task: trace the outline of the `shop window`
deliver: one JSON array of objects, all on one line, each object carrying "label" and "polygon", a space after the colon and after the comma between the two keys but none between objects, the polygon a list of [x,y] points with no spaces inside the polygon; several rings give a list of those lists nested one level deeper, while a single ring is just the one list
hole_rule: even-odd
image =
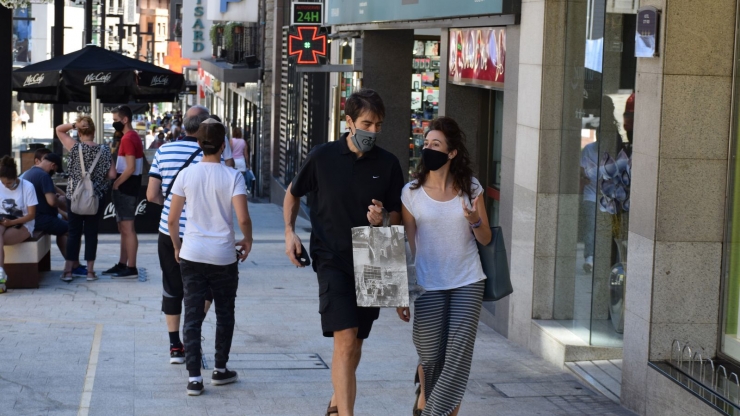
[{"label": "shop window", "polygon": [[413,175],[420,160],[423,147],[424,135],[428,130],[431,121],[438,116],[439,106],[440,58],[439,54],[440,44],[439,37],[417,37],[414,43],[413,60],[413,72],[411,80],[411,122],[409,150],[409,178]]},{"label": "shop window", "polygon": [[588,2],[568,2],[562,135],[560,168],[558,229],[555,278],[555,293],[552,317],[590,345],[620,347],[622,343],[625,286],[629,280],[626,275],[631,179],[632,120],[634,112],[635,64],[634,51],[636,10],[630,7],[617,9],[609,0],[595,0]]},{"label": "shop window", "polygon": [[[731,152],[731,173],[728,183],[728,205],[727,216],[728,220],[725,235],[725,248],[723,268],[724,272],[723,285],[723,324],[721,329],[720,354],[740,363],[740,167],[737,160],[740,156],[740,111],[737,107],[738,100],[740,93],[737,74],[734,85],[733,106],[734,110],[733,119],[733,138]],[[736,60],[739,55],[736,50]]]}]

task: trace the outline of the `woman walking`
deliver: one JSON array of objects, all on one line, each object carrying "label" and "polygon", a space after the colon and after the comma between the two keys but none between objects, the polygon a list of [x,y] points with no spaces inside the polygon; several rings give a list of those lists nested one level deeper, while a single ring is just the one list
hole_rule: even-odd
[{"label": "woman walking", "polygon": [[[413,340],[421,361],[417,371],[420,383],[413,415],[434,416],[457,415],[466,387],[469,375],[486,277],[480,263],[476,241],[484,245],[490,243],[491,235],[480,183],[473,177],[464,134],[452,118],[442,117],[433,121],[425,138],[421,164],[417,171],[417,179],[405,186],[402,192],[402,218],[415,261],[418,282],[427,292],[415,301],[415,315],[413,325]],[[398,308],[399,317],[407,323],[411,318],[409,308]]]},{"label": "woman walking", "polygon": [[[71,201],[75,190],[82,180],[83,176],[83,163],[85,171],[90,175],[95,195],[98,199],[98,210],[96,214],[90,215],[80,215],[73,212],[71,208],[72,204],[68,203],[68,215],[69,233],[65,266],[61,280],[68,282],[73,281],[72,268],[79,260],[83,232],[85,237],[85,259],[87,263],[87,281],[93,281],[98,279],[94,269],[98,240],[98,226],[101,214],[104,209],[102,200],[109,185],[109,179],[115,179],[117,174],[112,162],[111,153],[108,147],[99,145],[95,142],[95,126],[93,120],[87,116],[81,116],[75,123],[63,124],[56,128],[57,135],[65,148],[69,151],[68,167],[69,177],[66,193],[67,199]],[[76,129],[79,137],[79,143],[68,134],[71,129]]]},{"label": "woman walking", "polygon": [[246,187],[248,191],[251,189],[252,181],[254,180],[254,176],[251,170],[250,164],[249,145],[248,138],[243,136],[242,129],[240,128],[232,128],[232,138],[230,142],[236,169],[244,175]]},{"label": "woman walking", "polygon": [[5,292],[5,283],[7,276],[4,267],[4,246],[18,244],[26,240],[33,234],[37,201],[36,193],[33,184],[18,177],[17,167],[14,159],[10,156],[3,156],[0,160],[0,182],[4,185],[0,187],[0,293]]}]

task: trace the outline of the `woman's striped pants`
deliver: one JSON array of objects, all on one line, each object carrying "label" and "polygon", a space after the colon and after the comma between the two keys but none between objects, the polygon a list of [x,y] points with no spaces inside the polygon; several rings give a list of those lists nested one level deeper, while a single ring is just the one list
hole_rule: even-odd
[{"label": "woman's striped pants", "polygon": [[424,392],[427,402],[422,416],[449,416],[461,402],[468,382],[484,289],[484,280],[452,290],[428,291],[415,301],[413,332],[413,340],[420,358],[423,371],[425,384]]}]

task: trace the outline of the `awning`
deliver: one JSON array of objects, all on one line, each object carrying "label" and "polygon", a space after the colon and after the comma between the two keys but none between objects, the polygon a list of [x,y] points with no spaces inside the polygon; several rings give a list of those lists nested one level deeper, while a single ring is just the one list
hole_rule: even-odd
[{"label": "awning", "polygon": [[209,73],[221,82],[230,83],[255,83],[261,80],[263,70],[261,67],[255,68],[251,68],[241,65],[233,65],[223,61],[216,61],[212,59],[201,59],[201,66],[203,70]]}]

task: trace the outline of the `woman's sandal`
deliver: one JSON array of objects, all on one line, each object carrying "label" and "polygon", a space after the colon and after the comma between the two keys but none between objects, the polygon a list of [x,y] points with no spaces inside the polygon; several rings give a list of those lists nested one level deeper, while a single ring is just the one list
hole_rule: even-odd
[{"label": "woman's sandal", "polygon": [[330,416],[332,414],[339,414],[338,409],[336,406],[331,406],[331,399],[327,407],[326,416]]},{"label": "woman's sandal", "polygon": [[61,279],[63,281],[69,283],[73,281],[73,279],[74,279],[71,271],[64,271],[62,276]]},{"label": "woman's sandal", "polygon": [[414,407],[413,408],[413,416],[421,416],[423,411],[423,409],[418,409],[418,404],[421,392],[421,386],[418,386],[416,391]]},{"label": "woman's sandal", "polygon": [[95,272],[88,271],[87,274],[87,281],[95,281],[99,279]]}]

